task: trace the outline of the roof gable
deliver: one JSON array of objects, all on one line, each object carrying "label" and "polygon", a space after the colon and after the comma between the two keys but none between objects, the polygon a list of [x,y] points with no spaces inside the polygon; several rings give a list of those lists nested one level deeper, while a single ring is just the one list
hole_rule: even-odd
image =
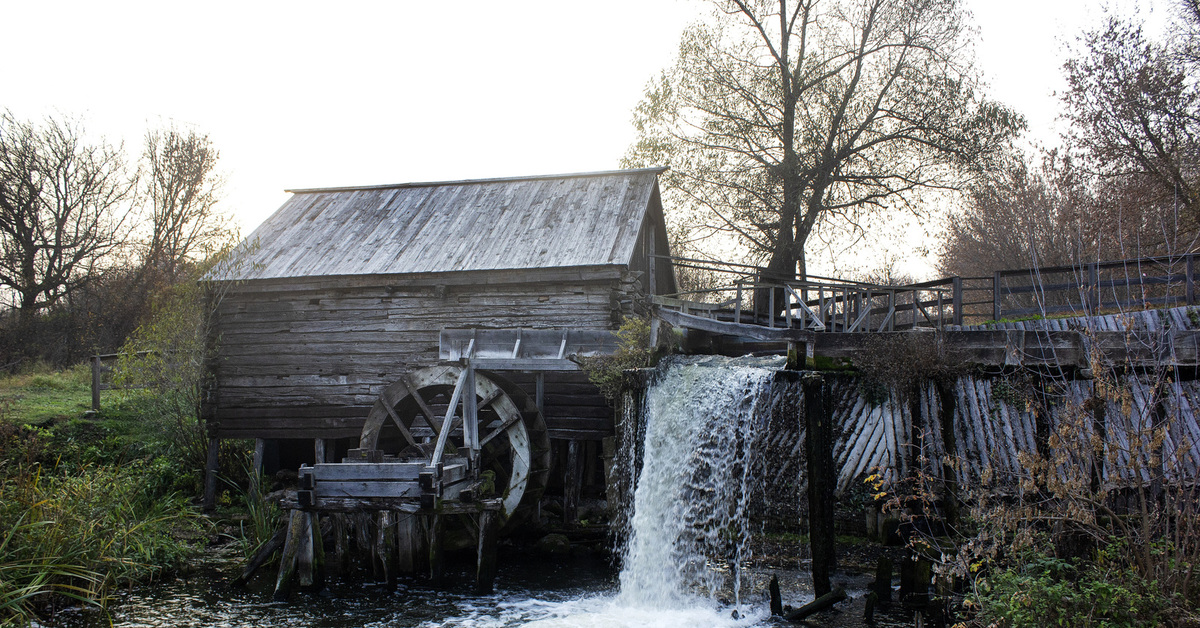
[{"label": "roof gable", "polygon": [[246,239],[256,244],[229,278],[245,279],[447,272],[630,264],[639,232],[662,168],[568,175],[294,191],[294,195]]}]

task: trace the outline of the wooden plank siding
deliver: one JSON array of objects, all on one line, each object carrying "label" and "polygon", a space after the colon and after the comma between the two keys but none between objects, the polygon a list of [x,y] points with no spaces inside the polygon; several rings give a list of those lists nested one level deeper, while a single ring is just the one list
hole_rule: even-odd
[{"label": "wooden plank siding", "polygon": [[[218,348],[213,370],[215,384],[211,391],[210,425],[220,438],[338,438],[358,435],[370,406],[384,388],[405,371],[438,363],[439,333],[444,327],[513,328],[561,330],[614,329],[640,296],[640,274],[626,271],[621,280],[602,278],[565,285],[554,282],[503,283],[491,273],[484,273],[478,285],[416,285],[407,290],[396,283],[345,288],[336,280],[294,291],[264,290],[253,281],[237,285],[224,296],[217,310]],[[545,411],[552,437],[597,439],[612,433],[612,411],[583,373],[547,373]],[[534,375],[501,373],[534,395]]]}]

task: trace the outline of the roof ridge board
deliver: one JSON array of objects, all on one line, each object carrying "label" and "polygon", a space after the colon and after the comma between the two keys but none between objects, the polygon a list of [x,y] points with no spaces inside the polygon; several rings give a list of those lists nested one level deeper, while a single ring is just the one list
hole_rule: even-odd
[{"label": "roof ridge board", "polygon": [[556,174],[489,178],[425,182],[416,182],[361,186],[342,186],[315,188],[307,188],[285,189],[287,193],[300,194],[333,192],[379,190],[384,189],[430,187],[457,185],[481,184],[518,181],[598,177],[618,175],[632,175],[648,173],[660,174],[669,169],[665,165],[647,168]]}]

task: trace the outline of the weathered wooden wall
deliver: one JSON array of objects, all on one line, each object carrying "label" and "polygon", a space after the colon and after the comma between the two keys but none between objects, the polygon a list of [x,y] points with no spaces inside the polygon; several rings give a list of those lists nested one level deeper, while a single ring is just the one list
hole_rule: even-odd
[{"label": "weathered wooden wall", "polygon": [[[219,303],[215,329],[218,349],[205,411],[215,435],[221,438],[337,438],[357,436],[369,408],[381,390],[405,370],[438,362],[438,332],[444,328],[614,329],[637,305],[641,294],[640,274],[613,267],[588,268],[442,273],[368,277],[246,281],[230,288]],[[548,373],[545,388],[546,418],[552,437],[597,439],[612,433],[612,412],[582,373]],[[508,376],[534,395],[534,376],[509,372]]]}]

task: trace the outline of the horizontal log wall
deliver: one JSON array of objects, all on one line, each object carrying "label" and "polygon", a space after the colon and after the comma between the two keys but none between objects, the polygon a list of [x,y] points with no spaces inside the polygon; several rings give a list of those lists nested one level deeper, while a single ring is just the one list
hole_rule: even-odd
[{"label": "horizontal log wall", "polygon": [[[438,363],[438,332],[444,328],[613,329],[635,306],[640,294],[637,274],[604,268],[572,274],[556,269],[540,274],[536,271],[457,273],[451,275],[392,278],[374,282],[303,279],[290,291],[285,280],[253,281],[231,287],[218,303],[215,329],[216,357],[211,366],[213,384],[206,395],[205,414],[215,435],[222,438],[336,438],[357,436],[367,412],[382,389],[406,370]],[[612,433],[612,411],[583,373],[547,373],[544,401],[551,437],[597,439]],[[534,374],[503,373],[524,388],[532,399],[536,391]]]}]

